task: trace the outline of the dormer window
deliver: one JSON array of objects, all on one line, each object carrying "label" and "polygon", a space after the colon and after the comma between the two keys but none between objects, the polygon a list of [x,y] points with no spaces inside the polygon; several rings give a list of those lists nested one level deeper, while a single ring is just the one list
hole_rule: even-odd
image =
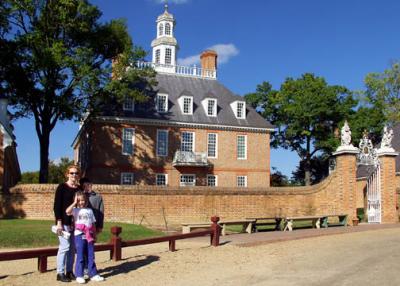
[{"label": "dormer window", "polygon": [[165,35],[171,35],[171,25],[168,23],[166,23],[165,26]]},{"label": "dormer window", "polygon": [[185,114],[189,115],[193,114],[193,97],[191,96],[181,96],[178,100],[179,103],[181,108],[182,113]]},{"label": "dormer window", "polygon": [[236,118],[241,119],[245,119],[246,117],[246,105],[244,101],[235,101],[231,103],[231,107],[234,113]]},{"label": "dormer window", "polygon": [[123,104],[123,110],[126,111],[132,111],[133,113],[134,109],[134,99],[130,97],[125,97]]},{"label": "dormer window", "polygon": [[159,36],[162,36],[163,34],[163,27],[164,27],[162,23],[159,25]]},{"label": "dormer window", "polygon": [[243,102],[238,102],[237,105],[237,116],[238,118],[242,118],[242,120],[245,116],[245,103]]},{"label": "dormer window", "polygon": [[217,100],[215,99],[208,99],[207,104],[207,115],[210,116],[216,116],[217,106]]},{"label": "dormer window", "polygon": [[160,113],[164,113],[168,111],[168,95],[166,94],[157,94],[156,101],[156,110]]},{"label": "dormer window", "polygon": [[213,117],[217,116],[217,99],[211,98],[207,98],[203,100],[202,103],[203,106],[206,114],[207,114],[207,116]]}]

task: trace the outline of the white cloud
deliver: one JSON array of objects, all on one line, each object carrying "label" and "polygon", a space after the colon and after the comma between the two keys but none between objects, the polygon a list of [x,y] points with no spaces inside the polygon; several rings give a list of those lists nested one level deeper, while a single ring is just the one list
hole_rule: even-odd
[{"label": "white cloud", "polygon": [[[233,57],[239,54],[239,51],[234,44],[217,44],[207,48],[207,50],[213,50],[217,53],[218,57],[218,64],[222,64],[226,63]],[[178,64],[181,65],[186,66],[199,65],[200,63],[200,54],[195,55],[184,58],[182,58],[178,59]]]},{"label": "white cloud", "polygon": [[196,55],[195,55],[187,57],[182,59],[183,58],[178,58],[178,64],[184,66],[188,66],[199,65],[200,61],[200,54]]}]

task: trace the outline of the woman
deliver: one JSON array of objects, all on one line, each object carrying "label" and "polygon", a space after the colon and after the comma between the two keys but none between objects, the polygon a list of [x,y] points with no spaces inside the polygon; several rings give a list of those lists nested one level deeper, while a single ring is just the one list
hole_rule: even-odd
[{"label": "woman", "polygon": [[[66,210],[74,201],[75,194],[79,189],[80,170],[78,166],[74,165],[69,165],[65,174],[67,181],[58,186],[55,193],[54,206],[54,212],[56,221],[58,238],[59,240],[59,246],[57,256],[57,281],[68,282],[76,278],[73,273],[74,256],[73,231],[73,227],[72,218],[66,214]],[[62,231],[64,230],[71,233],[70,237],[67,239],[62,236]]]}]

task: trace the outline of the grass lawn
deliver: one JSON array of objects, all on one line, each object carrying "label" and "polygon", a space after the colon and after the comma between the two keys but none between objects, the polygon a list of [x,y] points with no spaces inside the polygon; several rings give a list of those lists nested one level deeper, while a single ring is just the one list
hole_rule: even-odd
[{"label": "grass lawn", "polygon": [[[40,220],[14,219],[0,219],[0,248],[21,248],[54,246],[58,246],[58,237],[51,231],[51,227],[54,223],[54,221]],[[98,235],[97,242],[101,243],[110,241],[111,235],[110,228],[117,225],[122,227],[122,231],[121,236],[123,240],[129,240],[140,239],[148,237],[155,237],[164,235],[162,232],[149,229],[138,225],[123,223],[105,223],[104,228],[102,233]]]}]

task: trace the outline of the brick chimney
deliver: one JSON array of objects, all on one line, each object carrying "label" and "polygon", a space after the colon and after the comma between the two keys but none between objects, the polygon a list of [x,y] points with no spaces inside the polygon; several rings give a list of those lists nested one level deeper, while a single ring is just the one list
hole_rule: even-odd
[{"label": "brick chimney", "polygon": [[208,70],[216,71],[217,69],[217,54],[215,51],[211,50],[204,50],[200,56],[201,66],[202,69]]}]

